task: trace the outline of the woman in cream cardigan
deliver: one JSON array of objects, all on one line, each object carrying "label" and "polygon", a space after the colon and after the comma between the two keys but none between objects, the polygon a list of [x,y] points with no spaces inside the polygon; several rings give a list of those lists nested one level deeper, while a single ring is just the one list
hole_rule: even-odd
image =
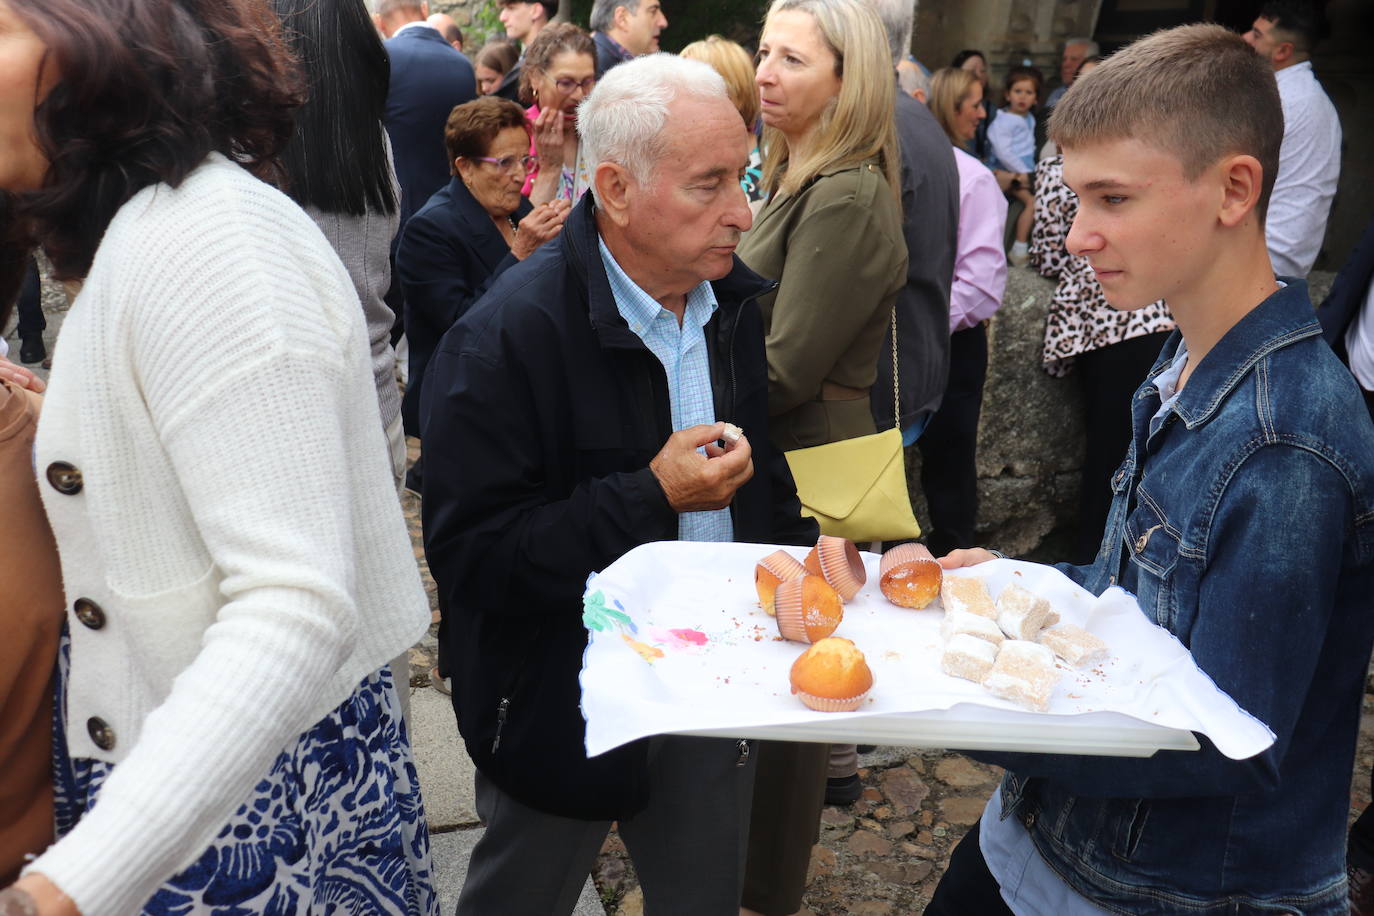
[{"label": "woman in cream cardigan", "polygon": [[[907,253],[901,227],[899,159],[894,121],[895,83],[884,26],[865,4],[844,0],[775,0],[765,20],[756,75],[765,127],[764,188],[770,198],[737,251],[742,261],[779,285],[776,291],[760,299],[769,372],[770,438],[782,450],[814,446],[877,432],[868,400],[895,300],[906,279]],[[828,766],[827,745],[761,742],[743,904],[747,911],[783,916],[799,909],[812,844],[816,838]],[[841,748],[833,766],[854,773],[853,747]]]},{"label": "woman in cream cardigan", "polygon": [[0,895],[0,911],[121,916],[145,911],[428,914],[435,912],[423,811],[388,661],[424,632],[429,615],[392,481],[362,310],[347,272],[311,218],[264,180],[291,133],[299,81],[272,20],[259,0],[0,0],[0,243],[12,251],[43,243],[61,279],[85,278],[62,330],[33,451],[39,489],[59,548],[67,616],[57,689],[55,801],[59,840]]}]

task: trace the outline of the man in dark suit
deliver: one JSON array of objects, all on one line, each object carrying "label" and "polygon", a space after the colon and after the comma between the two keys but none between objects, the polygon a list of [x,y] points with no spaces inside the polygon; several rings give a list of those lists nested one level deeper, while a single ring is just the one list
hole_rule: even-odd
[{"label": "man in dark suit", "polygon": [[385,125],[392,144],[397,177],[402,190],[401,211],[402,224],[448,181],[451,171],[444,145],[444,125],[452,108],[477,97],[474,69],[464,56],[449,45],[442,35],[426,22],[427,4],[421,0],[381,0],[377,12],[391,64],[391,76],[385,114]]},{"label": "man in dark suit", "polygon": [[500,21],[506,29],[507,38],[520,44],[522,51],[520,59],[505,75],[498,87],[492,94],[519,103],[519,89],[525,51],[545,25],[549,23],[558,10],[558,3],[554,0],[500,0]]}]

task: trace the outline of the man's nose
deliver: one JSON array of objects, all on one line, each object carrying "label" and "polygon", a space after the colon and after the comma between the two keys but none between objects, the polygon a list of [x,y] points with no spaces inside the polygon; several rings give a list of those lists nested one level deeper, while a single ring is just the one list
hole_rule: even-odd
[{"label": "man's nose", "polygon": [[1069,253],[1076,256],[1082,256],[1100,250],[1102,246],[1102,240],[1100,234],[1093,228],[1081,210],[1075,216],[1065,240],[1065,246]]}]

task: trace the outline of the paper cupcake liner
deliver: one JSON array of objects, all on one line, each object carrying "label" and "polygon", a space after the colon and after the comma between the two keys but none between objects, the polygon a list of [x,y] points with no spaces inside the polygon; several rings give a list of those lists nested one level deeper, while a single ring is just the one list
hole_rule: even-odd
[{"label": "paper cupcake liner", "polygon": [[[774,612],[780,635],[791,641],[810,644],[833,633],[842,618],[842,610],[836,602],[838,613],[833,621],[827,620],[825,615],[806,599],[807,577],[782,582],[774,593]],[[825,585],[824,580],[817,580],[817,585]]]},{"label": "paper cupcake liner", "polygon": [[895,546],[884,553],[880,562],[880,574],[886,574],[890,569],[899,564],[923,560],[935,562],[935,559],[929,550],[922,544],[913,542]]},{"label": "paper cupcake liner", "polygon": [[762,608],[770,615],[775,615],[775,602],[776,588],[786,581],[804,576],[807,572],[804,566],[792,556],[784,551],[779,550],[765,557],[756,564],[755,579],[756,588]]},{"label": "paper cupcake liner", "polygon": [[822,535],[816,546],[818,564],[824,578],[846,602],[852,599],[866,582],[867,574],[857,547],[848,539]]},{"label": "paper cupcake liner", "polygon": [[880,589],[889,602],[900,607],[919,609],[926,607],[940,594],[943,575],[942,569],[924,546],[917,544],[906,544],[895,547],[884,554],[880,566]]},{"label": "paper cupcake liner", "polygon": [[871,692],[871,688],[852,698],[835,698],[818,696],[799,689],[793,689],[796,694],[806,706],[814,710],[824,712],[855,712]]}]

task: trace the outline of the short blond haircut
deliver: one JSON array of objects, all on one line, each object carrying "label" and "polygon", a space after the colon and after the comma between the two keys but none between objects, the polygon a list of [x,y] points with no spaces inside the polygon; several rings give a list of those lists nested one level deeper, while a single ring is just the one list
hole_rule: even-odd
[{"label": "short blond haircut", "polygon": [[947,67],[936,71],[931,78],[928,105],[936,120],[954,145],[962,148],[966,141],[957,135],[954,127],[960,104],[975,84],[980,82],[972,72],[954,67]]},{"label": "short blond haircut", "polygon": [[679,52],[679,56],[709,64],[725,81],[730,98],[742,117],[746,127],[752,134],[756,128],[761,106],[759,92],[754,80],[755,73],[752,59],[746,50],[737,43],[714,33],[705,39],[690,43]]},{"label": "short blond haircut", "polygon": [[900,200],[900,164],[895,127],[895,77],[891,64],[886,33],[877,15],[867,5],[848,0],[774,0],[763,25],[766,33],[769,19],[780,12],[797,11],[812,15],[821,36],[836,59],[836,74],[841,80],[840,92],[821,114],[814,141],[809,142],[807,155],[791,162],[786,140],[778,130],[765,127],[764,144],[766,151],[763,182],[767,194],[796,192],[826,169],[855,165],[876,157],[894,195]]},{"label": "short blond haircut", "polygon": [[1262,166],[1262,186],[1256,212],[1263,222],[1277,172],[1284,122],[1276,81],[1269,65],[1237,34],[1217,25],[1199,24],[1158,31],[1122,49],[1077,81],[1054,109],[1049,124],[1049,136],[1062,151],[1094,143],[1131,139],[1145,143],[1179,158],[1186,178],[1192,181],[1226,155],[1253,155]]}]

